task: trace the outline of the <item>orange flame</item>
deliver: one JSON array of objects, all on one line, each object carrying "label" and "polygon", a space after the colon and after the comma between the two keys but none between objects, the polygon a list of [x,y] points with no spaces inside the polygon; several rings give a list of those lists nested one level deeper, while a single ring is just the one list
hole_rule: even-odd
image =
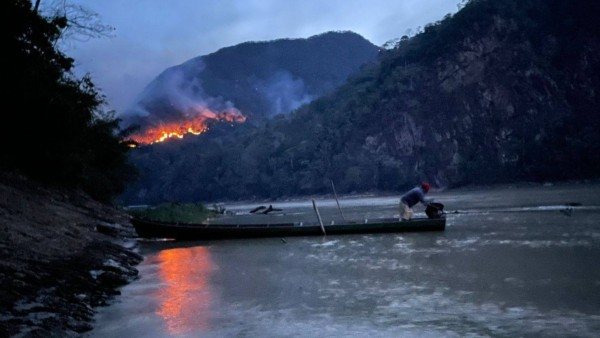
[{"label": "orange flame", "polygon": [[222,121],[232,123],[243,123],[247,118],[240,113],[235,111],[216,113],[209,110],[202,110],[200,113],[194,114],[196,116],[180,121],[175,121],[161,124],[157,126],[148,128],[143,131],[132,136],[131,139],[140,144],[152,144],[175,138],[181,139],[187,134],[198,135],[208,130],[207,121],[212,120]]}]

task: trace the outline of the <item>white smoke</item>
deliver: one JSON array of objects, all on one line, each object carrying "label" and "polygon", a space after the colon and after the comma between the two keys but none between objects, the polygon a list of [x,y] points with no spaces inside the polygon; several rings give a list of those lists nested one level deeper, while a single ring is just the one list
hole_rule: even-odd
[{"label": "white smoke", "polygon": [[145,88],[138,98],[137,103],[128,113],[131,121],[141,125],[155,125],[163,122],[190,119],[202,114],[225,112],[242,116],[241,112],[235,107],[233,103],[220,97],[212,97],[205,94],[197,75],[204,70],[205,66],[201,58],[195,58],[179,66],[167,69]]},{"label": "white smoke", "polygon": [[288,71],[278,71],[271,76],[266,82],[257,84],[257,89],[268,101],[271,105],[268,115],[287,113],[296,109],[302,105],[311,102],[314,98],[313,96],[308,94],[303,80],[299,78],[295,79],[292,76]]},{"label": "white smoke", "polygon": [[[155,126],[165,122],[186,120],[202,115],[224,112],[243,117],[243,115],[232,102],[221,97],[208,96],[204,90],[200,74],[207,67],[200,56],[178,66],[167,69],[145,88],[138,98],[136,106],[128,112],[129,118],[123,119],[125,125]],[[309,95],[303,80],[299,78],[294,78],[290,71],[281,70],[274,73],[265,80],[252,80],[252,85],[260,96],[270,105],[267,110],[260,113],[269,116],[291,112],[299,107],[312,101],[315,96]]]}]

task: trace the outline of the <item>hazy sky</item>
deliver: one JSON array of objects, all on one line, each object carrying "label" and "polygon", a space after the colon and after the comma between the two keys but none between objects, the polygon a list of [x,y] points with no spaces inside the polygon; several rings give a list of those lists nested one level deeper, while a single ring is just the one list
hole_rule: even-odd
[{"label": "hazy sky", "polygon": [[440,20],[448,13],[456,13],[460,0],[143,0],[65,0],[70,3],[81,5],[98,14],[101,22],[114,28],[114,37],[105,37],[71,44],[64,51],[76,60],[76,70],[81,73],[90,72],[94,82],[109,101],[109,107],[120,113],[131,107],[145,86],[165,69],[195,57],[212,53],[222,48],[249,41],[265,41],[283,38],[305,38],[329,31],[354,31],[379,46],[390,40],[401,37],[409,30],[416,31],[418,27]]}]

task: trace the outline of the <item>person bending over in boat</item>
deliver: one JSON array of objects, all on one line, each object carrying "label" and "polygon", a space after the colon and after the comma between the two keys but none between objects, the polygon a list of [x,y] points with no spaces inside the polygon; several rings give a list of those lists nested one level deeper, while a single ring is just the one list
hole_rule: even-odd
[{"label": "person bending over in boat", "polygon": [[428,182],[424,182],[420,185],[410,190],[403,195],[400,200],[400,220],[408,220],[412,219],[414,213],[412,208],[418,203],[420,202],[427,205],[433,201],[433,199],[426,199],[425,196],[430,190],[430,185]]}]

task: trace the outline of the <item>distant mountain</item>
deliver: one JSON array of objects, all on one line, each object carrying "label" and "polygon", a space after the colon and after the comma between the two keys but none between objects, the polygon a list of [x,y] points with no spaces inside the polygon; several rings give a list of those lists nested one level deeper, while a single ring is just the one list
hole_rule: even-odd
[{"label": "distant mountain", "polygon": [[197,107],[217,112],[233,108],[240,112],[251,122],[280,113],[286,113],[332,90],[344,82],[350,74],[357,72],[361,66],[374,61],[379,53],[380,49],[356,33],[350,32],[328,32],[305,39],[284,39],[260,42],[249,42],[221,49],[211,54],[194,58],[180,65],[169,68],[154,79],[144,90],[135,108],[130,111],[125,123],[145,125],[180,119]]},{"label": "distant mountain", "polygon": [[259,125],[241,124],[233,127],[221,125],[196,138],[141,148],[133,152],[133,159],[142,169],[143,177],[122,197],[125,202],[154,203],[165,201],[213,201],[218,199],[261,198],[330,193],[333,180],[338,193],[405,189],[426,178],[438,187],[523,181],[583,180],[600,177],[600,19],[600,3],[581,0],[470,0],[455,14],[428,25],[418,35],[401,37],[395,47],[382,53],[376,64],[365,67],[339,88],[286,115],[278,115]]}]

